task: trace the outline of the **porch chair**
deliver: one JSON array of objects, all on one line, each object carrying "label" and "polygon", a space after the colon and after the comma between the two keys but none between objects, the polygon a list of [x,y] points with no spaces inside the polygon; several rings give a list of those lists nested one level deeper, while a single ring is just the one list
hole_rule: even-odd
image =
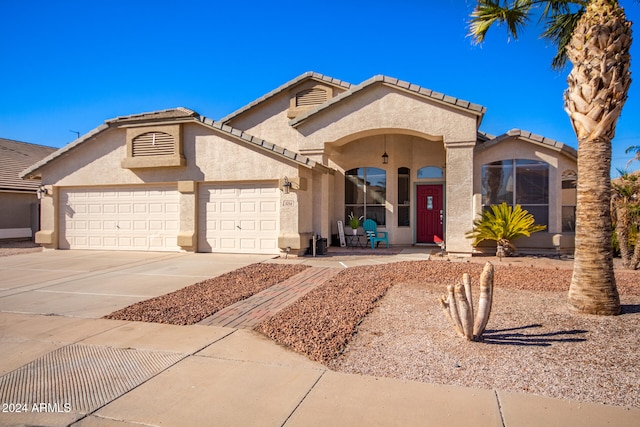
[{"label": "porch chair", "polygon": [[387,248],[389,247],[388,236],[388,232],[377,232],[377,224],[374,220],[370,219],[366,219],[363,223],[363,228],[367,237],[371,244],[372,249],[376,249],[375,248],[379,242],[385,242]]}]

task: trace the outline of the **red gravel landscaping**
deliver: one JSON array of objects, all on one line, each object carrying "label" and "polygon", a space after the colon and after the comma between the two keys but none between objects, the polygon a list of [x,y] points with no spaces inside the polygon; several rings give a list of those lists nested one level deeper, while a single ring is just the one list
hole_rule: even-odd
[{"label": "red gravel landscaping", "polygon": [[251,296],[305,270],[309,266],[297,265],[285,265],[262,263],[250,265],[216,277],[206,280],[171,293],[136,303],[105,316],[108,319],[162,323],[178,325],[188,325],[197,323],[203,319],[226,307]]},{"label": "red gravel landscaping", "polygon": [[[460,281],[463,273],[469,273],[475,287],[484,264],[440,261],[415,261],[373,266],[352,267],[344,271],[255,328],[275,341],[305,355],[316,362],[327,363],[339,355],[354,334],[360,322],[376,305],[392,285],[399,283],[423,283],[445,292],[446,285]],[[494,265],[496,274],[495,286],[499,288],[545,292],[568,291],[572,270],[566,269]],[[640,295],[640,272],[616,271],[617,286],[621,295]]]}]

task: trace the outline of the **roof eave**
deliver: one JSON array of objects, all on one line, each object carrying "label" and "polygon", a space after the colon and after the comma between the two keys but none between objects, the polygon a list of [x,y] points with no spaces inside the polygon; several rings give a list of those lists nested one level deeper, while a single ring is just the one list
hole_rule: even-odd
[{"label": "roof eave", "polygon": [[561,142],[539,135],[530,132],[525,130],[516,129],[512,129],[503,134],[481,143],[476,146],[478,150],[484,150],[505,140],[511,138],[515,138],[537,145],[557,151],[576,161],[577,159],[577,151],[573,148]]},{"label": "roof eave", "polygon": [[41,177],[39,170],[44,166],[50,162],[73,149],[87,140],[110,128],[110,124],[104,123],[91,131],[56,151],[28,168],[24,170],[20,173],[19,177],[23,179],[40,179]]},{"label": "roof eave", "polygon": [[249,134],[243,131],[227,125],[220,121],[215,121],[209,118],[200,115],[195,122],[222,133],[244,143],[268,152],[304,167],[311,169],[318,169],[329,173],[331,169],[313,160],[308,157],[294,151],[290,150]]},{"label": "roof eave", "polygon": [[289,121],[289,125],[296,128],[312,117],[316,114],[321,112],[349,97],[376,84],[380,84],[385,86],[394,88],[411,94],[418,95],[435,102],[466,112],[470,112],[478,117],[477,126],[479,126],[487,109],[481,105],[433,91],[408,82],[382,75],[377,75],[353,87],[318,106],[304,113]]},{"label": "roof eave", "polygon": [[350,83],[315,72],[305,72],[255,100],[222,118],[218,122],[227,124],[226,123],[232,120],[238,116],[267,101],[277,95],[288,90],[294,86],[306,80],[312,79],[340,88],[349,90],[348,89],[353,86]]}]

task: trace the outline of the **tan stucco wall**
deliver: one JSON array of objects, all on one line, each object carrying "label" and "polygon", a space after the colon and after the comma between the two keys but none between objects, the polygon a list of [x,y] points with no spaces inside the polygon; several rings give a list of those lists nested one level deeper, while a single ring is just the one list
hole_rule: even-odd
[{"label": "tan stucco wall", "polygon": [[326,110],[318,113],[296,127],[300,133],[299,148],[303,153],[307,150],[321,150],[325,142],[342,143],[345,139],[350,142],[354,135],[366,135],[380,129],[402,129],[404,133],[412,133],[427,139],[443,140],[447,142],[466,141],[476,141],[477,118],[474,114],[460,110],[390,87],[379,85],[355,94]]},{"label": "tan stucco wall", "polygon": [[573,248],[573,233],[562,233],[562,173],[566,170],[578,171],[576,160],[563,153],[541,144],[530,143],[517,138],[511,138],[485,149],[480,148],[475,151],[473,189],[475,198],[474,209],[476,215],[481,215],[482,208],[481,204],[482,182],[482,165],[496,161],[514,159],[521,159],[543,161],[549,164],[549,221],[547,230],[537,233],[529,238],[520,238],[516,243],[517,248],[525,249],[553,248],[552,240],[553,234],[563,234],[563,248]]},{"label": "tan stucco wall", "polygon": [[471,230],[473,219],[473,173],[474,169],[473,154],[474,143],[461,143],[447,146],[446,191],[445,189],[446,209],[445,232],[446,250],[451,253],[459,253],[463,254],[473,252],[470,240],[466,238],[465,233]]},{"label": "tan stucco wall", "polygon": [[298,140],[299,132],[289,125],[290,120],[288,113],[291,103],[291,99],[295,98],[295,94],[303,90],[318,86],[324,87],[334,97],[346,89],[339,88],[324,84],[315,80],[308,80],[276,95],[261,103],[258,108],[255,108],[243,113],[237,117],[230,120],[227,124],[235,128],[240,129],[252,135],[258,136],[262,139],[289,149],[294,151],[298,151]]}]

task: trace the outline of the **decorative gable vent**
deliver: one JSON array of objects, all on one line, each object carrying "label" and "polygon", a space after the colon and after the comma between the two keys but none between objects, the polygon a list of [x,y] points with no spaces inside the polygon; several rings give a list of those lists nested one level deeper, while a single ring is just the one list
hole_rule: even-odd
[{"label": "decorative gable vent", "polygon": [[299,87],[292,90],[289,95],[290,103],[289,109],[287,114],[288,118],[294,118],[298,115],[324,103],[330,99],[333,95],[332,89],[326,86],[318,84],[312,87],[308,87],[294,93],[294,90],[302,89]]},{"label": "decorative gable vent", "polygon": [[322,104],[328,100],[328,94],[326,90],[319,88],[315,87],[313,88],[307,89],[297,93],[296,96],[296,107],[313,106]]},{"label": "decorative gable vent", "polygon": [[175,140],[173,135],[161,132],[149,132],[140,135],[133,139],[132,144],[132,157],[155,156],[171,156],[175,154]]},{"label": "decorative gable vent", "polygon": [[126,127],[126,157],[121,161],[121,166],[128,169],[169,167],[180,167],[186,165],[186,159],[183,153],[182,128],[182,124],[159,124],[152,127],[148,126],[136,126]]}]

